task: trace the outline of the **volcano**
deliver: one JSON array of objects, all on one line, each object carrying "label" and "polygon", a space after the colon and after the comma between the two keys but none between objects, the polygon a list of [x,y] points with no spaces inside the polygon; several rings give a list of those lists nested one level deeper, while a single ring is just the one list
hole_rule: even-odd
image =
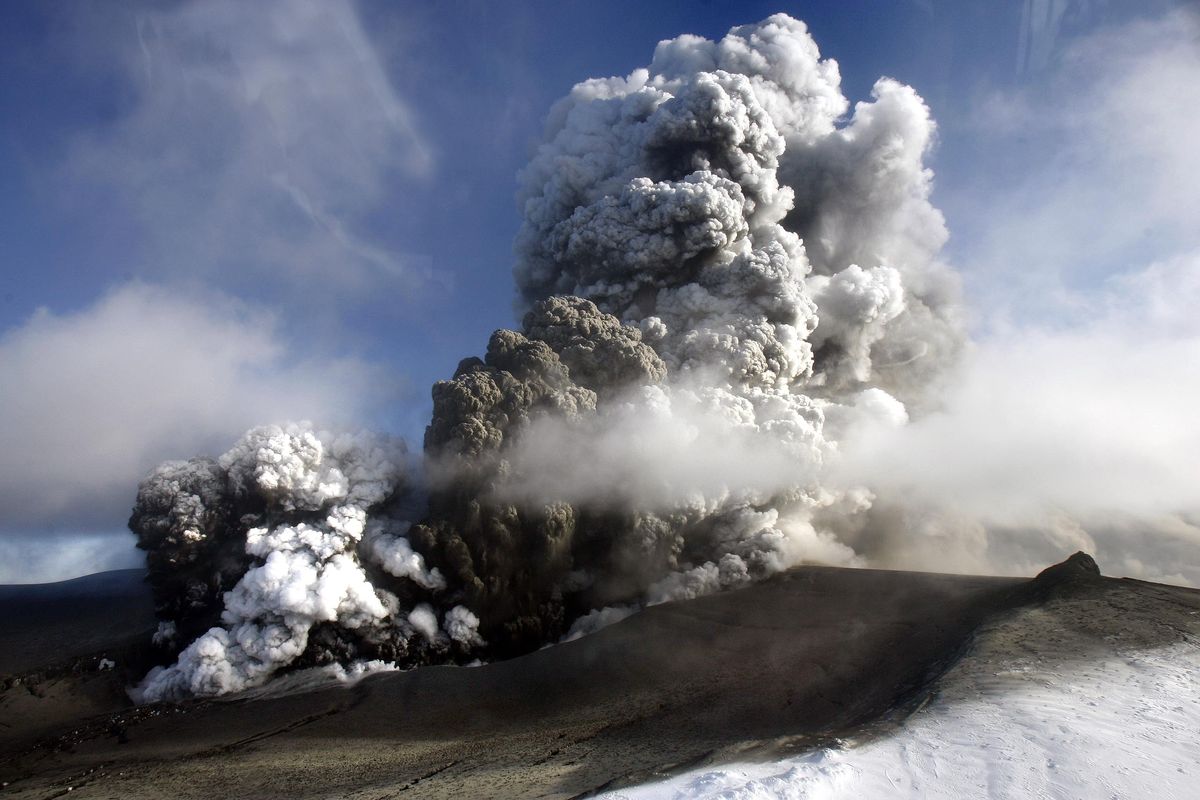
[{"label": "volcano", "polygon": [[[748,796],[765,781],[782,796],[806,796],[800,788],[823,784],[838,797],[895,785],[894,796],[953,796],[985,773],[1009,794],[1052,780],[1078,790],[1135,785],[1125,766],[1139,760],[1168,781],[1183,781],[1195,767],[1195,722],[1200,719],[1200,591],[1100,575],[1090,557],[1079,554],[1031,579],[801,566],[744,589],[651,607],[592,635],[506,661],[470,667],[435,666],[370,675],[346,685],[318,669],[293,673],[262,689],[212,699],[134,707],[122,690],[141,676],[154,652],[127,634],[152,628],[149,593],[106,617],[109,633],[78,644],[72,626],[86,620],[98,593],[130,585],[130,572],[47,586],[2,589],[5,652],[49,653],[45,631],[56,632],[60,658],[5,662],[0,773],[7,797],[76,797],[489,797]],[[1005,748],[1019,741],[1025,749],[1019,771]],[[40,627],[13,622],[39,606]],[[959,771],[933,782],[937,767]]]}]

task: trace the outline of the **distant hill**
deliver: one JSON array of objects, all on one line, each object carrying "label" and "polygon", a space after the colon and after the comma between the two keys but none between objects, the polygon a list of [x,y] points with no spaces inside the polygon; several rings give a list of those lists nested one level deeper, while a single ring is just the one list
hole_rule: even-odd
[{"label": "distant hill", "polygon": [[144,581],[145,569],[127,569],[101,573],[55,583],[19,585],[0,585],[0,674],[21,672],[84,655],[149,634],[155,626],[151,593]]}]

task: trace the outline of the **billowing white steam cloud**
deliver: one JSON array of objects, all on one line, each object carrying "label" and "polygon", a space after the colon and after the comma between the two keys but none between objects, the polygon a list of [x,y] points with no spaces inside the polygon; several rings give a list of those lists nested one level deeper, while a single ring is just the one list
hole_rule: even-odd
[{"label": "billowing white steam cloud", "polygon": [[650,66],[625,77],[581,82],[550,113],[545,141],[521,177],[522,224],[514,273],[524,316],[522,331],[496,331],[484,357],[464,360],[452,379],[434,386],[434,416],[425,438],[428,496],[423,515],[411,526],[399,510],[407,502],[399,452],[388,442],[331,436],[302,427],[257,429],[219,460],[166,464],[144,482],[131,524],[148,553],[161,611],[188,644],[175,665],[149,675],[144,699],[224,692],[254,685],[284,666],[370,658],[408,663],[514,653],[621,618],[637,605],[694,596],[755,581],[806,560],[855,565],[861,558],[838,534],[859,529],[873,498],[865,489],[824,487],[820,477],[843,432],[866,425],[900,426],[959,347],[953,276],[933,259],[947,236],[941,216],[928,202],[931,176],[922,163],[935,127],[912,89],[884,79],[848,119],[836,62],[822,60],[803,23],[778,14],[757,25],[736,28],[717,43],[689,35],[659,44]]},{"label": "billowing white steam cloud", "polygon": [[[345,646],[358,645],[363,655],[403,654],[417,634],[446,651],[436,615],[425,604],[404,615],[397,596],[374,585],[366,570],[372,566],[435,591],[445,583],[395,531],[403,532],[406,524],[367,515],[403,487],[404,450],[400,443],[363,434],[336,436],[300,425],[254,428],[216,462],[201,459],[163,464],[142,483],[132,525],[149,557],[161,608],[175,618],[161,632],[166,636],[178,635],[180,625],[211,617],[221,599],[220,626],[210,627],[180,653],[176,665],[150,673],[138,691],[143,700],[230,692],[259,684],[279,668],[303,656],[315,625],[335,625]],[[479,644],[476,619],[466,609],[451,609],[445,620],[448,639],[468,645]],[[214,554],[222,549],[228,569],[213,574]]]}]

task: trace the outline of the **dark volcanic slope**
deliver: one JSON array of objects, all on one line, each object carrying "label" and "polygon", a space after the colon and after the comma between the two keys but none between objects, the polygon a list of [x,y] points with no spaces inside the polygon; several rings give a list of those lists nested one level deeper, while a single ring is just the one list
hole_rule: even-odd
[{"label": "dark volcanic slope", "polygon": [[0,782],[7,782],[6,796],[23,798],[78,797],[105,798],[213,798],[569,797],[678,766],[712,762],[876,730],[875,720],[901,717],[927,695],[931,681],[960,654],[978,623],[1019,607],[1038,606],[1041,616],[1098,640],[1133,634],[1140,646],[1153,647],[1174,637],[1200,635],[1200,591],[1099,577],[1090,558],[1079,555],[1031,580],[805,567],[748,589],[650,609],[591,637],[506,662],[475,668],[430,668],[373,676],[353,687],[253,700],[246,698],[112,711],[118,671],[75,673],[33,685],[11,683],[0,697]]},{"label": "dark volcanic slope", "polygon": [[22,672],[122,645],[133,639],[146,637],[156,627],[150,590],[143,582],[145,571],[139,568],[101,573],[58,583],[27,585],[0,585],[0,674]]},{"label": "dark volcanic slope", "polygon": [[59,742],[70,751],[9,743],[11,757],[0,768],[13,796],[46,797],[72,784],[74,797],[390,797],[408,787],[403,796],[572,796],[620,777],[707,757],[757,742],[835,734],[884,714],[914,693],[953,657],[978,621],[1026,583],[1022,580],[806,567],[748,589],[650,609],[588,638],[481,668],[429,668],[368,678],[357,686],[271,699],[197,703],[171,713],[131,712],[117,725],[105,720]]}]

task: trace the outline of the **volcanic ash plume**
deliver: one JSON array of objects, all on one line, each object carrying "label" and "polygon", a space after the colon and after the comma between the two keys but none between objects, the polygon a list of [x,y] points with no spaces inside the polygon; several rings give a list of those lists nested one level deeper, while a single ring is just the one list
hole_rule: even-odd
[{"label": "volcanic ash plume", "polygon": [[[402,604],[406,585],[434,593],[446,586],[441,574],[428,568],[402,535],[409,525],[382,510],[403,488],[403,447],[397,442],[365,436],[335,436],[300,425],[255,428],[218,460],[201,459],[163,464],[142,483],[130,525],[146,555],[159,616],[164,619],[158,641],[190,640],[172,667],[152,671],[138,692],[143,700],[224,693],[258,685],[283,665],[369,660],[394,661],[452,657],[454,649],[479,645],[475,618],[465,609],[449,608],[441,623],[429,606]],[[396,583],[399,595],[386,589]]]},{"label": "volcanic ash plume", "polygon": [[[142,484],[131,525],[147,553],[161,616],[184,648],[175,665],[147,677],[145,698],[217,693],[254,685],[284,666],[378,658],[404,664],[509,655],[600,627],[643,605],[740,586],[805,561],[854,565],[863,557],[838,537],[871,507],[868,490],[823,487],[820,474],[846,432],[864,425],[902,425],[959,349],[954,276],[934,259],[946,236],[941,215],[928,203],[931,175],[922,162],[935,128],[921,99],[910,88],[884,78],[848,118],[836,62],[821,58],[803,23],[779,14],[757,25],[735,28],[718,43],[689,35],[660,43],[648,68],[576,85],[550,112],[544,142],[520,177],[521,226],[515,271],[522,328],[493,333],[484,357],[463,360],[451,379],[434,385],[421,498],[407,489],[397,445],[367,437],[338,437],[295,426],[254,430],[221,459],[164,464]],[[416,523],[404,521],[419,498]]]}]

